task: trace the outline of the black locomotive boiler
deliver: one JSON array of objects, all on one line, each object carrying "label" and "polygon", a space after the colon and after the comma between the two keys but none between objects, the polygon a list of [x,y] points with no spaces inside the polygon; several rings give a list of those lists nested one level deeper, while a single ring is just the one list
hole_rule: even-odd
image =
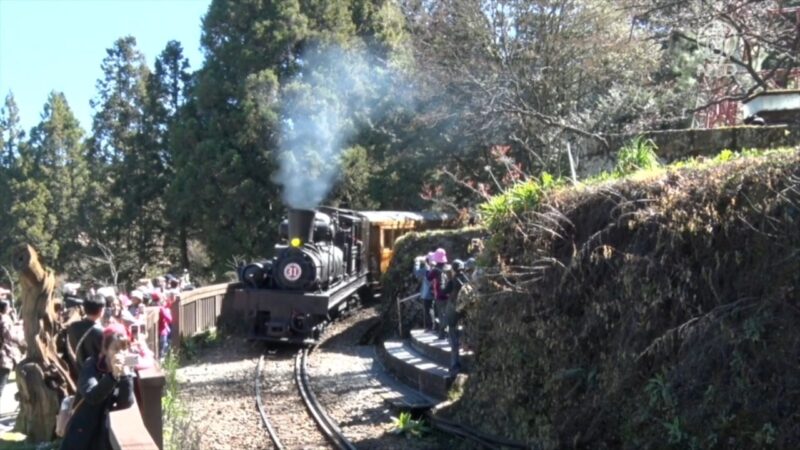
[{"label": "black locomotive boiler", "polygon": [[369,258],[366,243],[370,242],[368,218],[355,211],[332,208],[320,208],[316,210],[291,209],[280,227],[282,242],[276,245],[273,258],[242,267],[238,272],[242,289],[236,290],[234,301],[248,310],[253,319],[250,337],[255,339],[284,342],[309,343],[316,340],[326,320],[356,302],[359,296],[368,295],[370,288]]}]

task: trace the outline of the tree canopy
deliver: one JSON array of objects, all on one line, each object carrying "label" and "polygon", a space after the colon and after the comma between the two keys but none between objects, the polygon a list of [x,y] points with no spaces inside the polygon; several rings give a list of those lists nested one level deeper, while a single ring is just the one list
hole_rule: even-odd
[{"label": "tree canopy", "polygon": [[309,202],[364,208],[431,209],[468,213],[487,196],[543,171],[557,174],[567,170],[567,150],[578,152],[589,142],[602,142],[604,134],[659,128],[685,128],[699,125],[698,115],[719,102],[738,100],[768,88],[796,86],[800,61],[796,1],[608,0],[402,0],[244,0],[236,2],[214,0],[203,19],[201,45],[206,61],[194,71],[183,56],[183,46],[197,44],[168,41],[151,69],[132,35],[113,41],[101,62],[91,130],[82,130],[62,93],[52,91],[42,110],[41,122],[30,130],[21,130],[14,94],[8,94],[0,111],[0,248],[6,261],[13,242],[34,242],[47,263],[76,277],[129,279],[186,266],[209,277],[223,274],[233,259],[266,256],[277,239],[277,226],[293,194],[330,181]]}]

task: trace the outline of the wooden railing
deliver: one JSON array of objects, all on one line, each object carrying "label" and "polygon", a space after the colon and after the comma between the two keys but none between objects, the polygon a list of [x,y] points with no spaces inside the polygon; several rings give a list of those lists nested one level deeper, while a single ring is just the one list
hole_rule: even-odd
[{"label": "wooden railing", "polygon": [[163,372],[158,368],[140,370],[135,379],[135,391],[134,404],[126,409],[109,412],[109,436],[113,450],[157,450],[163,448],[163,431],[161,402],[165,378]]},{"label": "wooden railing", "polygon": [[[136,401],[134,406],[110,413],[110,437],[114,450],[154,450],[163,448],[163,428],[161,402],[165,378],[159,367],[139,371],[136,381]],[[172,345],[178,347],[181,337],[190,337],[215,328],[222,309],[222,301],[229,289],[229,284],[217,284],[190,291],[181,292],[180,301],[176,301],[172,306]],[[160,359],[158,322],[159,318],[159,307],[148,307],[145,311],[145,317],[148,347],[153,351],[156,360]]]},{"label": "wooden railing", "polygon": [[[228,291],[229,283],[206,286],[198,289],[180,292],[180,301],[174,302],[171,309],[172,315],[172,336],[170,345],[176,348],[180,345],[181,338],[191,337],[215,328],[222,309],[223,299]],[[147,307],[145,311],[146,317],[147,341],[148,346],[153,352],[156,359],[160,358],[158,321],[159,317],[159,307]]]},{"label": "wooden railing", "polygon": [[216,328],[218,319],[221,313],[223,300],[229,288],[229,283],[220,284],[207,286],[190,291],[181,292],[180,302],[175,302],[172,306],[172,316],[173,320],[172,331],[172,345],[179,345],[181,338],[187,338]]}]

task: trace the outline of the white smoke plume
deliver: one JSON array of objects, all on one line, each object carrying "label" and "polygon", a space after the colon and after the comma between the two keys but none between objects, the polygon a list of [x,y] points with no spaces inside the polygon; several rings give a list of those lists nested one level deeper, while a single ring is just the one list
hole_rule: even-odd
[{"label": "white smoke plume", "polygon": [[280,168],[274,180],[283,186],[283,200],[291,208],[311,209],[320,205],[337,180],[341,154],[348,146],[360,123],[378,118],[388,108],[387,97],[391,92],[394,99],[403,99],[406,95],[395,95],[394,91],[400,84],[396,75],[384,64],[364,53],[338,48],[330,48],[323,50],[312,50],[301,58],[301,71],[283,88],[281,102]]}]

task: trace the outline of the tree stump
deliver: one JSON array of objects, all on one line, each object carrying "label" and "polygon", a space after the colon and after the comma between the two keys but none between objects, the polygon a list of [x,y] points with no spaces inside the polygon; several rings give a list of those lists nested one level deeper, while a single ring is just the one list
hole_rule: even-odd
[{"label": "tree stump", "polygon": [[28,245],[22,245],[14,251],[12,265],[20,276],[21,299],[20,316],[23,321],[23,327],[27,349],[26,358],[18,364],[15,369],[19,391],[19,402],[20,410],[14,430],[26,435],[29,442],[49,441],[54,437],[55,421],[61,399],[65,396],[75,392],[74,384],[70,378],[67,367],[60,358],[56,350],[57,316],[54,310],[53,294],[55,283],[54,274],[42,266],[34,249]]}]

